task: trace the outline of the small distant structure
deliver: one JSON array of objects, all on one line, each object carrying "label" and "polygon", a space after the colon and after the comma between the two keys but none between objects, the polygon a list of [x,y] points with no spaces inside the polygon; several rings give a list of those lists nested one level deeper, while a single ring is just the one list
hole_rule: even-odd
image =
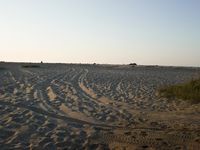
[{"label": "small distant structure", "polygon": [[43,61],[41,61],[41,64],[43,64]]},{"label": "small distant structure", "polygon": [[128,65],[135,67],[133,66],[137,66],[137,64],[135,63],[131,63]]}]

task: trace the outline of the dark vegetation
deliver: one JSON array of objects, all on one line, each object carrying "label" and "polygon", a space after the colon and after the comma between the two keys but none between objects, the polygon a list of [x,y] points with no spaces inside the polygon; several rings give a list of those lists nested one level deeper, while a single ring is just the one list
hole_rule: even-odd
[{"label": "dark vegetation", "polygon": [[7,69],[4,67],[4,65],[5,62],[4,61],[0,61],[0,71],[5,70]]},{"label": "dark vegetation", "polygon": [[175,85],[168,86],[159,90],[159,93],[161,97],[165,97],[171,99],[180,99],[188,101],[193,104],[200,103],[200,77],[196,79],[192,79],[192,80],[185,83],[182,83]]},{"label": "dark vegetation", "polygon": [[30,64],[28,65],[24,65],[21,67],[26,68],[40,68],[40,65]]},{"label": "dark vegetation", "polygon": [[137,66],[137,64],[135,63],[131,63],[128,65],[133,66]]},{"label": "dark vegetation", "polygon": [[6,70],[6,68],[2,67],[0,67],[0,70]]}]

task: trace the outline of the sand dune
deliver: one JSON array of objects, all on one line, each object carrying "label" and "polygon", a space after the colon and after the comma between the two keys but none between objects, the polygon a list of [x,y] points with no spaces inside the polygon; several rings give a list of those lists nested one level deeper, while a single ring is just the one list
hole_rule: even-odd
[{"label": "sand dune", "polygon": [[199,73],[199,68],[154,67],[139,66],[137,67],[105,65],[75,65],[71,64],[67,65],[59,64],[40,64],[41,68],[22,68],[22,64],[8,63],[3,63],[5,70],[0,70],[0,118],[0,145],[2,150],[11,149],[110,149],[128,149],[132,150],[141,149],[183,149],[196,150],[200,149],[200,136],[199,132],[200,128],[200,105],[191,105],[180,100],[174,101],[170,101],[165,98],[159,98],[157,95],[157,89],[165,85],[182,82],[190,79]]}]

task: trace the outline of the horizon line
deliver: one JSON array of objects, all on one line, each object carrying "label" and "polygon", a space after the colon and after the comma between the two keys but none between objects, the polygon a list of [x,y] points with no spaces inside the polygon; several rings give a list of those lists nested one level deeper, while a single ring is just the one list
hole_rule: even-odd
[{"label": "horizon line", "polygon": [[[130,66],[128,65],[132,66],[130,65],[136,62],[124,63],[99,63],[93,62],[95,63],[78,62],[54,62],[38,61],[29,61],[31,62],[25,61],[0,61],[0,63],[18,63],[18,64],[22,63],[37,64],[64,64],[69,65],[67,64],[78,65],[110,65],[125,66],[123,65]],[[184,65],[165,65],[161,64],[163,65],[159,64],[139,64],[137,62],[135,66],[145,66],[160,67],[184,67],[188,68],[186,67],[190,68],[188,67],[196,68],[200,68],[200,66]]]}]

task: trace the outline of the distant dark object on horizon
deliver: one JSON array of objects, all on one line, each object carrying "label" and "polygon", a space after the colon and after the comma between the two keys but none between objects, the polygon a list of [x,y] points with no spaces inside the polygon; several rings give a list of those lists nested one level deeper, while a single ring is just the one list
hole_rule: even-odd
[{"label": "distant dark object on horizon", "polygon": [[40,66],[38,65],[24,65],[21,67],[26,68],[40,68]]},{"label": "distant dark object on horizon", "polygon": [[137,66],[137,64],[135,63],[131,63],[128,65],[133,66]]}]

